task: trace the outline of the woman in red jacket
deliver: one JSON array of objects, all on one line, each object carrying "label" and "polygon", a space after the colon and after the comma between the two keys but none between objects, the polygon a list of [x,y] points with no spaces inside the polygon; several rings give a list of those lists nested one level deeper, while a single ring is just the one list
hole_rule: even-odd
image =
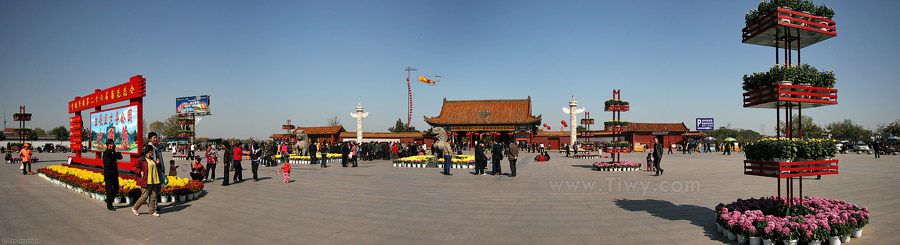
[{"label": "woman in red jacket", "polygon": [[[159,193],[160,188],[167,177],[162,173],[163,165],[157,162],[152,159],[153,152],[153,148],[145,147],[142,153],[142,157],[134,167],[134,172],[136,172],[139,178],[136,180],[136,184],[141,187],[141,195],[132,208],[133,215],[139,216],[138,209],[146,202],[149,210],[151,216],[159,217],[155,201]],[[147,202],[148,196],[151,201]]]},{"label": "woman in red jacket", "polygon": [[244,153],[241,148],[241,144],[240,143],[236,143],[234,144],[235,146],[233,152],[233,164],[234,172],[233,183],[243,182],[242,176],[242,172],[243,168],[241,167],[241,163],[240,163],[242,156],[247,155],[249,155],[249,153]]}]

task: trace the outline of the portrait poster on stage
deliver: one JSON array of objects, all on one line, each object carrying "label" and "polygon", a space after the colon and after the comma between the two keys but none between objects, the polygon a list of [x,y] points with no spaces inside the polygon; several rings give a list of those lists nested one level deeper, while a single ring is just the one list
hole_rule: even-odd
[{"label": "portrait poster on stage", "polygon": [[106,150],[106,143],[107,139],[112,139],[118,151],[124,154],[138,154],[138,123],[138,106],[134,105],[122,107],[91,113],[90,116],[91,119],[90,124],[91,133],[90,140],[90,150],[96,152],[102,152]]}]

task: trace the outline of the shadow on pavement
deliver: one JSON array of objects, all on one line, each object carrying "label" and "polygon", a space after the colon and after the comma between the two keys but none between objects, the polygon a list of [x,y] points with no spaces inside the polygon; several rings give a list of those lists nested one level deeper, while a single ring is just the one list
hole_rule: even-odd
[{"label": "shadow on pavement", "polygon": [[571,165],[572,167],[587,168],[593,168],[593,165]]},{"label": "shadow on pavement", "polygon": [[[686,220],[691,222],[691,224],[704,228],[704,235],[713,240],[728,243],[729,241],[716,230],[714,218],[714,211],[710,208],[693,205],[676,205],[668,201],[647,199],[643,200],[633,200],[623,199],[621,200],[616,200],[615,204],[622,209],[634,212],[646,212],[651,214],[652,216],[674,221],[681,220]],[[699,213],[702,214],[704,213],[709,215],[695,215]]]}]

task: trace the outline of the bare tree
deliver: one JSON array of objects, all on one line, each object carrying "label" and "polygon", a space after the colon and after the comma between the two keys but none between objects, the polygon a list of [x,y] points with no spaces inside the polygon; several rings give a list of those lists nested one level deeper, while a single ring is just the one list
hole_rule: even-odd
[{"label": "bare tree", "polygon": [[340,126],[341,124],[340,118],[339,117],[335,115],[327,120],[327,125],[330,126]]}]

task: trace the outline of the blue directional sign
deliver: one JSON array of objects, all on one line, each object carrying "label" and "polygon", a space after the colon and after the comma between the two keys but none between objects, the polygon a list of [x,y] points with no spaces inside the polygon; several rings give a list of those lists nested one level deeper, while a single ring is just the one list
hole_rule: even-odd
[{"label": "blue directional sign", "polygon": [[696,121],[696,130],[714,130],[714,119],[712,118],[697,118]]}]

